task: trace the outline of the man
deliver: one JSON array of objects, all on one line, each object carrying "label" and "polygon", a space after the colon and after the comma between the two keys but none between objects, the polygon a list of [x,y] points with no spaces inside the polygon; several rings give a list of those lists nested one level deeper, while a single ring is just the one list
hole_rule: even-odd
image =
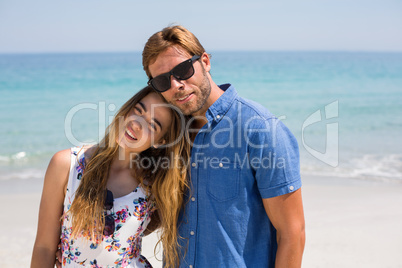
[{"label": "man", "polygon": [[143,53],[143,66],[149,78],[149,85],[161,93],[168,102],[176,106],[185,114],[193,117],[192,128],[193,134],[191,160],[190,192],[178,226],[181,239],[179,240],[182,257],[179,261],[182,267],[300,267],[305,243],[303,208],[302,204],[298,146],[294,137],[282,122],[257,103],[239,97],[232,85],[228,84],[219,86],[214,83],[209,72],[211,68],[210,58],[196,37],[181,25],[166,28],[150,37],[145,46]]}]

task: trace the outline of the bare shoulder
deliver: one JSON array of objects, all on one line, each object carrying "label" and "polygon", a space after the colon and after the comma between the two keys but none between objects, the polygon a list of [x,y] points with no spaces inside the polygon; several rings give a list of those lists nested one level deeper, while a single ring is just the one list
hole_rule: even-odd
[{"label": "bare shoulder", "polygon": [[69,148],[58,152],[53,155],[48,166],[44,180],[41,201],[39,211],[38,226],[36,238],[32,256],[32,260],[31,267],[54,267],[55,253],[57,249],[57,245],[60,240],[60,233],[61,229],[60,224],[60,219],[63,214],[63,203],[65,196],[67,186],[70,167],[70,158],[71,152]]},{"label": "bare shoulder", "polygon": [[49,168],[55,168],[59,170],[64,170],[68,171],[70,166],[70,160],[71,150],[69,149],[64,149],[66,150],[62,150],[54,154],[49,164]]},{"label": "bare shoulder", "polygon": [[70,157],[71,153],[70,149],[65,149],[54,154],[48,166],[45,177],[45,186],[49,186],[54,190],[59,189],[63,189],[64,192],[66,190],[70,169]]}]

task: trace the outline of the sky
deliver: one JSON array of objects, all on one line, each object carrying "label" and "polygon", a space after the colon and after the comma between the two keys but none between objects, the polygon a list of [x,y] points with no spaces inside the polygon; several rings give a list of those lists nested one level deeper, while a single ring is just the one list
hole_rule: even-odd
[{"label": "sky", "polygon": [[112,52],[141,51],[148,38],[154,33],[171,24],[182,24],[196,35],[207,51],[232,50],[245,50],[302,51],[306,50],[333,51],[402,51],[402,0],[258,0],[240,1],[236,0],[172,1],[151,0],[145,1],[131,0],[0,0],[0,53]]}]

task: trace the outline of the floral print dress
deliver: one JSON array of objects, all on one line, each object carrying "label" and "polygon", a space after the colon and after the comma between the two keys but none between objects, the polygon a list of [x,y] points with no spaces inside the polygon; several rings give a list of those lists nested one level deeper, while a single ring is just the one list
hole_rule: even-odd
[{"label": "floral print dress", "polygon": [[79,185],[82,174],[85,167],[85,157],[83,148],[76,147],[71,149],[71,163],[66,195],[64,201],[64,210],[61,231],[62,267],[80,267],[103,268],[137,267],[145,268],[152,267],[146,259],[141,255],[141,245],[143,233],[151,219],[150,217],[155,208],[154,203],[150,201],[143,190],[140,185],[132,192],[124,196],[114,199],[112,211],[115,222],[115,228],[114,233],[109,236],[103,236],[103,240],[99,244],[93,243],[89,238],[81,236],[73,239],[71,236],[72,227],[71,229],[72,218],[70,214],[66,213],[70,208],[74,198],[74,195]]}]

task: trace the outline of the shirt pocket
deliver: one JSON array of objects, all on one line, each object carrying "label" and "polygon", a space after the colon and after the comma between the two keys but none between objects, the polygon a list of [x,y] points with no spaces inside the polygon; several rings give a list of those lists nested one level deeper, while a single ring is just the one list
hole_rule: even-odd
[{"label": "shirt pocket", "polygon": [[234,199],[238,196],[239,192],[239,187],[240,175],[241,171],[240,167],[236,166],[234,161],[222,161],[214,165],[209,165],[207,172],[207,194],[217,201],[221,202],[230,200]]}]

